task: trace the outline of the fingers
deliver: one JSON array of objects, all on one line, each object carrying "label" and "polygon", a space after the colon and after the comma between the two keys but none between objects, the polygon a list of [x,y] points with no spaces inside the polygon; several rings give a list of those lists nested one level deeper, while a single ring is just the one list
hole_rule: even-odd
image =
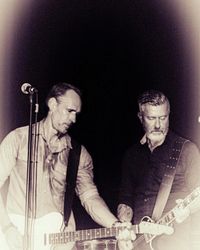
[{"label": "fingers", "polygon": [[136,238],[136,236],[133,230],[128,230],[130,229],[126,228],[122,230],[120,230],[118,237],[117,236],[118,242],[118,246],[120,250],[132,250],[134,246],[133,247],[133,242]]},{"label": "fingers", "polygon": [[124,227],[130,229],[131,229],[132,225],[132,223],[130,222],[121,222],[120,225],[120,227]]},{"label": "fingers", "polygon": [[132,220],[133,214],[132,208],[124,204],[119,204],[118,208],[117,209],[117,215],[120,221],[124,222],[128,221],[129,222]]},{"label": "fingers", "polygon": [[183,199],[177,199],[176,202],[176,204],[181,204],[183,201]]},{"label": "fingers", "polygon": [[132,250],[134,248],[133,243],[131,240],[127,241],[126,241],[120,240],[122,241],[118,241],[118,246],[120,250]]},{"label": "fingers", "polygon": [[135,240],[136,236],[133,230],[132,230],[128,228],[124,228],[124,229],[119,231],[119,235],[117,237],[118,240],[126,240],[124,241],[131,240]]},{"label": "fingers", "polygon": [[176,201],[177,205],[174,209],[174,213],[176,222],[178,223],[182,223],[190,214],[190,209],[187,207],[183,207],[183,200],[181,199],[177,199]]},{"label": "fingers", "polygon": [[131,239],[133,242],[136,238],[136,233],[135,235],[134,231],[131,231]]}]

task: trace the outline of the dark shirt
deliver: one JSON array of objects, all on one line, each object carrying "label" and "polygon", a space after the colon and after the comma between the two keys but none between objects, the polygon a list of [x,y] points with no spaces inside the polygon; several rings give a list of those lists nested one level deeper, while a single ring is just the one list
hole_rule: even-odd
[{"label": "dark shirt", "polygon": [[[122,179],[119,198],[119,202],[128,205],[133,209],[134,213],[133,223],[139,223],[143,216],[149,216],[151,217],[158,192],[165,170],[165,166],[169,163],[169,159],[172,152],[173,145],[179,136],[171,131],[169,131],[165,139],[164,143],[156,148],[155,148],[152,153],[148,147],[147,143],[143,145],[139,143],[136,144],[127,150],[122,165]],[[176,169],[176,172],[172,187],[165,209],[164,213],[170,210],[176,205],[175,200],[186,197],[194,189],[198,186],[200,186],[200,158],[199,151],[196,145],[188,140],[183,145]]]}]

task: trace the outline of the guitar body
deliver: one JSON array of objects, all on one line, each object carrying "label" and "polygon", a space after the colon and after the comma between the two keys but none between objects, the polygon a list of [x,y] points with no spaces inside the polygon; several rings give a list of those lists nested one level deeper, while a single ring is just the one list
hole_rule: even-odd
[{"label": "guitar body", "polygon": [[[48,244],[44,245],[44,235],[51,234],[56,232],[60,233],[62,228],[63,223],[63,219],[61,214],[54,212],[52,212],[40,218],[36,219],[34,219],[34,224],[33,222],[34,228],[30,244],[31,244],[31,250],[53,250],[54,246]],[[10,218],[13,224],[18,228],[19,231],[23,236],[24,232],[24,216],[14,214],[10,214]],[[0,232],[0,249],[5,250],[9,250],[7,243],[4,236],[2,232]],[[74,242],[70,242],[65,245],[65,249],[67,250],[71,250],[73,247],[75,243]]]},{"label": "guitar body", "polygon": [[147,244],[144,237],[144,233],[143,235],[138,235],[136,239],[133,244],[134,248],[134,250],[151,250],[151,248],[148,242]]},{"label": "guitar body", "polygon": [[103,239],[99,240],[93,240],[87,241],[77,242],[76,246],[77,248],[77,250],[116,250],[118,249],[117,244],[117,240],[113,239]]}]

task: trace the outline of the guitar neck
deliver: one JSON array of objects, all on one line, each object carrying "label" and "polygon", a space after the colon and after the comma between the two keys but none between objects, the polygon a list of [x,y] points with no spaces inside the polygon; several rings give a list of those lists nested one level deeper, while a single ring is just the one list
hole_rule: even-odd
[{"label": "guitar neck", "polygon": [[190,206],[193,201],[199,196],[199,189],[196,189],[186,197],[181,203],[177,205],[171,210],[161,218],[158,222],[158,223],[168,225],[176,219],[175,211],[177,208],[181,208],[184,209]]},{"label": "guitar neck", "polygon": [[[189,206],[194,200],[200,196],[200,187],[197,187],[194,191],[187,196],[181,203],[181,205],[177,205],[160,219],[160,220],[157,221],[158,224],[165,225],[170,225],[176,218],[175,211],[178,207],[185,208]],[[152,242],[153,239],[157,237],[157,235],[155,234],[143,234],[136,239],[133,244],[134,245],[134,249],[138,249],[138,245],[140,250],[140,245],[145,243],[145,245],[151,242]]]},{"label": "guitar neck", "polygon": [[[98,239],[118,236],[120,230],[124,229],[124,227],[112,227],[110,228],[102,228],[92,229],[80,230],[72,232],[62,232],[56,233],[44,234],[44,245],[48,245],[65,244],[71,242]],[[157,223],[159,225],[169,225],[176,217],[175,213],[175,209],[180,208],[178,207],[184,208],[188,207],[196,198],[200,196],[200,187],[196,189],[183,200],[180,205],[175,206],[175,207],[161,218]],[[149,228],[147,224],[143,225],[142,226],[142,222],[138,225],[132,225],[132,229],[135,233],[136,234],[143,234],[141,239],[141,235],[134,243],[134,245],[137,246],[139,242],[144,240],[143,239],[145,238],[146,243],[151,242],[157,235],[158,234],[152,231],[150,226]]]},{"label": "guitar neck", "polygon": [[[182,208],[183,209],[188,207],[200,194],[200,189],[199,187],[194,190],[194,191],[184,198],[182,202],[174,207],[174,208],[167,213],[160,219],[156,222],[159,224],[166,225],[170,225],[176,218],[175,210],[178,208]],[[149,242],[151,241],[156,237],[158,236],[154,235],[146,234],[145,237],[146,241]]]},{"label": "guitar neck", "polygon": [[[48,244],[54,245],[57,244],[62,244],[70,242],[80,241],[96,239],[104,238],[113,237],[117,236],[119,233],[119,231],[123,229],[123,227],[113,227],[111,228],[99,228],[95,229],[79,230],[72,232],[65,232],[59,233],[45,234],[45,239],[44,237],[45,245]],[[133,225],[132,228],[136,234],[139,233],[140,233],[140,229],[138,225]]]}]

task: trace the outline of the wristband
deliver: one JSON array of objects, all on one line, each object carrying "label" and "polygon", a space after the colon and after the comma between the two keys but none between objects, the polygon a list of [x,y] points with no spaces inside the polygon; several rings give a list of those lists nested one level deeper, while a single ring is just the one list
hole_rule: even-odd
[{"label": "wristband", "polygon": [[17,228],[10,222],[9,224],[1,228],[1,231],[5,234],[9,228],[10,229],[12,227]]}]

